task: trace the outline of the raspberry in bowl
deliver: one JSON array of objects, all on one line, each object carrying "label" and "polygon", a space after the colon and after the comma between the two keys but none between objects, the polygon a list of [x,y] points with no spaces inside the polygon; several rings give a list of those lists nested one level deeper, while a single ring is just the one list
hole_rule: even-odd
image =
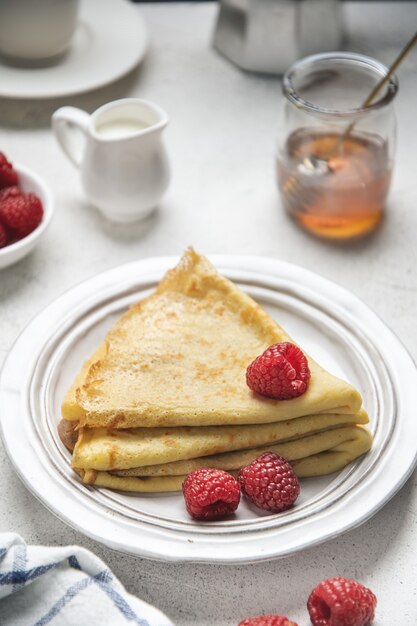
[{"label": "raspberry in bowl", "polygon": [[4,167],[6,178],[5,185],[1,184],[3,179],[0,171],[0,209],[4,214],[2,220],[0,217],[0,270],[18,262],[32,251],[43,235],[50,223],[53,212],[53,198],[51,190],[43,179],[37,174],[25,166],[13,164],[12,169],[17,175],[17,181],[12,175],[9,166]]}]

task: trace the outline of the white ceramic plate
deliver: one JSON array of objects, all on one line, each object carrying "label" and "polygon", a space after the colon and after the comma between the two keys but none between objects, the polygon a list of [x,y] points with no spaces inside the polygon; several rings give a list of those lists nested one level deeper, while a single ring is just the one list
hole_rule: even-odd
[{"label": "white ceramic plate", "polygon": [[148,34],[143,20],[137,7],[126,0],[81,0],[79,21],[70,47],[67,53],[55,63],[45,67],[20,67],[7,64],[0,59],[0,96],[14,98],[38,99],[59,97],[80,93],[101,87],[114,81],[129,72],[142,60],[148,45]]},{"label": "white ceramic plate", "polygon": [[263,305],[312,356],[332,372],[352,382],[363,394],[365,406],[371,415],[375,440],[371,452],[338,474],[303,481],[301,497],[293,509],[278,515],[261,514],[243,502],[233,520],[198,524],[187,517],[181,494],[131,495],[82,485],[69,466],[70,456],[59,440],[56,431],[63,395],[83,362],[94,350],[116,318],[128,305],[149,293],[165,271],[177,262],[172,258],[159,258],[140,261],[114,269],[83,283],[60,297],[35,318],[19,337],[6,360],[0,380],[0,422],[5,447],[18,474],[29,489],[53,512],[73,527],[114,549],[141,556],[166,560],[212,562],[249,562],[287,555],[335,536],[362,523],[386,503],[403,484],[416,464],[417,421],[415,417],[415,390],[417,386],[417,373],[411,358],[395,336],[365,304],[348,291],[302,268],[274,260],[252,257],[213,257],[215,265]]}]

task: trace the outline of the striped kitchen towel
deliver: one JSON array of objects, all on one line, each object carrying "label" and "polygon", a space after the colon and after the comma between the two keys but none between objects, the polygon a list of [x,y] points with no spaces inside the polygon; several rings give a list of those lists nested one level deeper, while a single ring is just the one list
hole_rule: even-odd
[{"label": "striped kitchen towel", "polygon": [[126,592],[122,585],[101,560],[85,549],[77,546],[61,547],[27,546],[19,535],[12,533],[2,533],[0,537],[0,626],[173,626],[172,622],[167,619],[161,612]]}]

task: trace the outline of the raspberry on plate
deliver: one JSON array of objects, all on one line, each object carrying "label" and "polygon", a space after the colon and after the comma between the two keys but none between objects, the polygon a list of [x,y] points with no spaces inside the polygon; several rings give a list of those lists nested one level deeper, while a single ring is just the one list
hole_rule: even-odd
[{"label": "raspberry on plate", "polygon": [[238,626],[298,626],[295,622],[290,621],[289,619],[284,616],[274,615],[264,615],[262,616],[254,617],[245,619],[240,622]]},{"label": "raspberry on plate", "polygon": [[7,245],[8,242],[9,244],[9,237],[7,232],[4,226],[0,223],[0,248],[1,248]]},{"label": "raspberry on plate", "polygon": [[320,582],[311,593],[308,599],[307,606],[313,626],[368,626],[373,622],[377,600],[372,591],[356,581],[339,577],[335,577]]},{"label": "raspberry on plate", "polygon": [[291,465],[283,458],[271,452],[266,452],[258,457],[248,465],[240,470],[238,478],[240,484],[243,492],[254,504],[260,508],[274,512],[281,512],[291,507],[299,496],[300,490],[300,485],[297,477]]},{"label": "raspberry on plate", "polygon": [[6,157],[1,151],[0,154],[0,189],[18,184],[18,175],[11,164]]},{"label": "raspberry on plate", "polygon": [[280,342],[272,345],[259,356],[248,366],[246,374],[247,385],[254,391],[264,396],[276,399],[288,400],[299,396],[306,392],[310,377],[310,372],[307,359],[301,349],[289,342]]},{"label": "raspberry on plate", "polygon": [[43,214],[43,208],[40,200],[34,193],[22,193],[19,195],[11,193],[1,200],[0,201],[0,221],[6,228],[10,229],[15,236],[20,239],[28,235],[39,225],[42,220]]},{"label": "raspberry on plate", "polygon": [[222,470],[207,468],[203,468],[190,473],[184,481],[182,489],[187,510],[191,517],[197,520],[212,520],[221,518],[230,515],[235,512],[240,501],[240,488],[238,483],[232,475]]}]

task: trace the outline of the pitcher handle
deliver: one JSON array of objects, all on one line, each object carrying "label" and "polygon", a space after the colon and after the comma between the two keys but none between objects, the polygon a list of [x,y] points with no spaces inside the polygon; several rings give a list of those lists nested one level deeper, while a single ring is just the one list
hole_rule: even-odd
[{"label": "pitcher handle", "polygon": [[63,151],[70,161],[79,169],[82,161],[82,151],[76,152],[71,144],[71,137],[74,127],[82,132],[86,138],[90,120],[90,115],[81,109],[74,107],[67,106],[59,109],[52,114],[52,129]]}]

